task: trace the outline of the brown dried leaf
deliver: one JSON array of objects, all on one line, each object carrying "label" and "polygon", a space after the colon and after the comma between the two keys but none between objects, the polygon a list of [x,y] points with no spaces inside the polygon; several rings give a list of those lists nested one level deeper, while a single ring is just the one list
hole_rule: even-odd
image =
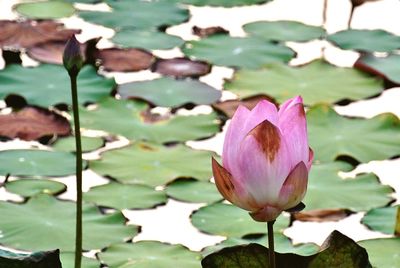
[{"label": "brown dried leaf", "polygon": [[125,72],[133,72],[148,69],[154,61],[154,56],[149,52],[145,50],[136,48],[121,49],[119,48],[110,48],[97,51],[94,57],[100,60],[100,65],[103,66],[106,71]]},{"label": "brown dried leaf", "polygon": [[194,34],[202,38],[205,37],[217,34],[229,34],[229,31],[219,26],[210,27],[206,28],[202,28],[195,26],[193,26],[192,30]]},{"label": "brown dried leaf", "polygon": [[367,2],[371,2],[378,1],[380,0],[351,0],[353,6],[359,6]]},{"label": "brown dried leaf", "polygon": [[185,77],[192,77],[194,78],[208,74],[211,70],[211,65],[204,61],[193,61],[187,58],[174,58],[172,59],[158,59],[152,67],[152,71],[157,72],[164,75],[168,75],[182,78]]},{"label": "brown dried leaf", "polygon": [[303,221],[322,222],[331,221],[338,221],[342,219],[347,217],[350,213],[350,212],[345,210],[339,209],[329,209],[325,210],[316,210],[300,212],[292,214],[294,219],[296,220]]},{"label": "brown dried leaf", "polygon": [[68,120],[62,116],[54,112],[41,108],[32,106],[28,106],[19,111],[4,115],[0,115],[0,136],[11,138],[19,138],[23,140],[37,140],[43,137],[56,135],[61,136],[66,136],[70,134],[71,130]]}]

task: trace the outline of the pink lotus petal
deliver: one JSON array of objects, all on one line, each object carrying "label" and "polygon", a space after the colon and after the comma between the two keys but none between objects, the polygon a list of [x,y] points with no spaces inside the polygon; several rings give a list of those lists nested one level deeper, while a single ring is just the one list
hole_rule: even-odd
[{"label": "pink lotus petal", "polygon": [[289,209],[294,207],[300,203],[303,198],[305,194],[307,189],[308,175],[308,170],[304,162],[300,162],[291,172],[285,181],[280,191],[279,196],[279,207],[283,208],[283,210]]},{"label": "pink lotus petal", "polygon": [[289,99],[280,106],[279,112],[279,116],[280,116],[284,113],[285,113],[287,109],[288,109],[296,104],[300,103],[303,104],[303,100],[301,96],[296,96],[296,97]]}]

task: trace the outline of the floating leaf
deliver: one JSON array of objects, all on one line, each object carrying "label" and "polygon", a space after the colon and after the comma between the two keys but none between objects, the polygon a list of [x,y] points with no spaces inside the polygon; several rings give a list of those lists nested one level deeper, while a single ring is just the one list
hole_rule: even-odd
[{"label": "floating leaf", "polygon": [[167,196],[163,192],[155,190],[151,187],[143,185],[135,184],[130,185],[111,182],[113,183],[97,186],[92,188],[86,193],[84,193],[83,201],[95,203],[95,204],[100,206],[114,208],[121,210],[124,209],[138,209],[151,208],[166,202]]},{"label": "floating leaf", "polygon": [[211,66],[207,62],[201,61],[193,61],[189,59],[185,58],[175,58],[171,59],[159,59],[153,64],[152,70],[159,73],[163,75],[168,75],[178,77],[180,78],[185,77],[191,77],[196,78],[208,74],[211,70]]},{"label": "floating leaf", "polygon": [[353,179],[343,179],[337,174],[341,171],[346,172],[351,170],[352,166],[344,162],[331,162],[323,164],[314,164],[309,175],[308,190],[303,202],[306,206],[306,210],[325,209],[350,209],[354,211],[364,211],[373,208],[385,205],[391,201],[390,193],[393,193],[390,187],[381,185],[375,175],[371,174],[360,175]]},{"label": "floating leaf", "polygon": [[61,264],[59,256],[59,250],[48,251],[44,252],[35,252],[31,254],[27,254],[17,253],[7,251],[0,249],[0,267],[11,268],[50,268],[48,267],[57,268],[61,268]]},{"label": "floating leaf", "polygon": [[372,55],[365,55],[358,59],[354,65],[354,67],[361,70],[384,78],[398,85],[400,84],[400,55],[392,54],[386,57],[376,57]]},{"label": "floating leaf", "polygon": [[244,31],[251,35],[267,40],[280,41],[295,41],[300,42],[307,41],[315,39],[319,39],[325,35],[325,31],[322,27],[307,25],[300,22],[292,21],[258,21],[256,22],[248,23],[243,26]]},{"label": "floating leaf", "polygon": [[41,2],[28,2],[15,5],[14,7],[16,11],[24,16],[29,18],[40,19],[57,19],[66,17],[70,17],[75,11],[75,10],[72,4],[61,1],[43,1]]},{"label": "floating leaf", "polygon": [[355,100],[369,97],[380,93],[383,89],[383,85],[382,81],[356,70],[349,68],[341,68],[333,66],[323,61],[318,60],[300,67],[293,67],[282,64],[272,64],[261,70],[241,70],[235,73],[233,80],[226,83],[225,88],[238,95],[242,98],[259,94],[265,94],[274,98],[280,103],[297,95],[301,95],[305,103],[309,105],[321,102],[327,102],[332,103],[347,99]]},{"label": "floating leaf", "polygon": [[[10,94],[17,94],[22,96],[26,99],[28,103],[41,106],[48,106],[62,103],[71,104],[71,93],[69,77],[64,68],[61,66],[47,64],[43,64],[38,67],[32,68],[27,68],[17,65],[13,65],[7,66],[4,70],[0,71],[0,98],[4,98]],[[79,74],[78,81],[79,103],[94,102],[104,97],[109,95],[115,83],[113,79],[107,79],[98,75],[93,67],[89,66],[84,66]]]},{"label": "floating leaf", "polygon": [[75,174],[75,157],[73,154],[65,152],[58,152],[39,150],[8,150],[6,151],[0,151],[0,173],[2,175],[10,174],[14,176],[65,176]]},{"label": "floating leaf", "polygon": [[199,6],[220,6],[227,7],[242,6],[249,5],[262,4],[270,1],[272,0],[182,0],[183,3]]},{"label": "floating leaf", "polygon": [[65,191],[66,191],[67,187],[62,183],[56,181],[41,179],[21,179],[13,181],[6,182],[5,187],[8,192],[14,193],[20,195],[24,197],[29,197],[43,193],[46,194],[56,195]]},{"label": "floating leaf", "polygon": [[178,107],[188,103],[201,104],[209,104],[218,100],[221,96],[221,91],[218,90],[204,83],[194,80],[177,80],[167,77],[155,79],[155,80],[135,82],[119,85],[118,92],[123,99],[132,98],[136,98],[143,99],[150,102],[155,106],[172,107]]},{"label": "floating leaf", "polygon": [[[73,252],[64,252],[60,254],[60,258],[62,263],[63,268],[70,268],[74,267],[74,263],[75,255]],[[82,268],[99,268],[100,266],[100,262],[95,259],[84,257],[82,257]]]},{"label": "floating leaf", "polygon": [[348,29],[350,30],[341,31],[334,34],[328,36],[327,39],[335,44],[341,48],[347,50],[354,50],[366,52],[390,52],[399,48],[400,48],[400,37],[383,30],[378,29],[374,30],[368,30]]},{"label": "floating leaf", "polygon": [[400,238],[383,238],[381,239],[376,239],[360,241],[359,244],[363,247],[365,247],[368,253],[371,263],[374,267],[395,268],[399,268],[400,258],[399,254],[400,250]]},{"label": "floating leaf", "polygon": [[192,29],[193,34],[198,36],[202,38],[213,35],[218,34],[229,34],[229,31],[219,26],[215,26],[211,27],[202,28],[195,26],[193,26]]},{"label": "floating leaf", "polygon": [[386,207],[373,209],[369,211],[362,219],[362,223],[366,225],[373,230],[392,235],[395,233],[396,219],[397,214],[400,209],[400,205],[395,207]]},{"label": "floating leaf", "polygon": [[222,200],[223,198],[217,189],[214,183],[204,181],[200,181],[184,179],[182,180],[178,180],[173,182],[166,187],[166,193],[171,197],[175,199],[187,202],[200,203],[213,203]]},{"label": "floating leaf", "polygon": [[[86,11],[79,12],[80,17],[89,22],[102,25],[111,28],[119,30],[119,29],[128,28],[145,29],[156,28],[160,26],[166,26],[178,24],[188,20],[189,16],[188,10],[180,7],[179,5],[170,1],[146,1],[135,0],[131,1],[110,1],[106,2],[112,7],[112,12]],[[135,35],[133,38],[137,38]]]},{"label": "floating leaf", "polygon": [[100,60],[100,65],[103,66],[106,71],[117,72],[134,72],[147,69],[151,66],[154,60],[154,56],[149,52],[145,50],[141,49],[132,48],[128,49],[111,48],[99,50],[96,54],[96,58]]},{"label": "floating leaf", "polygon": [[208,137],[213,135],[220,129],[214,113],[206,115],[188,116],[175,116],[168,120],[157,121],[156,123],[147,123],[142,119],[141,112],[143,112],[149,107],[144,103],[139,101],[121,100],[119,101],[111,98],[107,98],[98,104],[98,108],[91,110],[81,109],[81,124],[83,128],[97,130],[102,130],[112,134],[122,135],[132,140],[145,140],[160,143],[176,141],[184,141]]},{"label": "floating leaf", "polygon": [[112,39],[114,43],[126,48],[132,47],[149,49],[150,50],[161,50],[170,49],[181,46],[184,42],[180,37],[172,35],[167,34],[163,32],[152,30],[145,30],[137,29],[135,30],[126,30],[118,31]]},{"label": "floating leaf", "polygon": [[328,162],[333,160],[340,156],[349,156],[361,162],[368,162],[374,160],[383,160],[398,155],[400,151],[400,123],[398,118],[391,114],[382,114],[370,119],[355,118],[351,119],[339,115],[333,109],[326,105],[318,105],[310,109],[307,114],[309,138],[311,146],[315,153],[315,159],[324,162]]},{"label": "floating leaf", "polygon": [[28,48],[43,42],[54,41],[62,41],[66,42],[72,35],[80,33],[80,30],[72,29],[64,29],[64,25],[51,20],[38,21],[26,20],[21,22],[4,20],[0,20],[0,46],[2,47],[15,49]]},{"label": "floating leaf", "polygon": [[[50,248],[59,248],[60,250],[73,251],[75,247],[75,211],[76,207],[73,202],[59,201],[52,196],[44,195],[40,195],[30,198],[27,203],[21,205],[5,202],[0,202],[0,211],[2,218],[0,221],[0,228],[2,235],[0,238],[0,243],[14,248],[28,250],[44,250]],[[121,242],[133,237],[137,232],[136,225],[124,226],[125,220],[121,212],[105,215],[100,213],[98,209],[94,206],[84,205],[83,212],[83,248],[86,250],[103,248],[111,244]]]},{"label": "floating leaf", "polygon": [[142,143],[136,143],[128,147],[103,153],[102,159],[90,162],[90,168],[101,175],[107,175],[124,183],[132,183],[143,184],[153,186],[161,185],[180,177],[191,177],[204,180],[209,180],[212,175],[209,168],[211,155],[210,152],[193,150],[183,145],[178,145],[171,147],[166,147],[158,145]]},{"label": "floating leaf", "polygon": [[[88,152],[93,151],[100,148],[104,145],[104,141],[102,138],[98,137],[90,137],[82,136],[81,138],[82,148],[83,152]],[[75,152],[76,150],[75,137],[69,137],[65,138],[59,139],[51,146],[56,150],[58,151]]]},{"label": "floating leaf", "polygon": [[24,140],[38,140],[45,136],[65,136],[70,134],[70,124],[66,118],[52,111],[37,107],[26,107],[21,110],[8,114],[0,115],[0,136],[11,138],[18,138]]},{"label": "floating leaf", "polygon": [[139,268],[155,268],[153,267],[162,268],[180,267],[189,268],[199,268],[201,267],[200,263],[201,255],[197,253],[189,251],[188,249],[180,245],[169,245],[154,241],[142,241],[134,243],[115,244],[107,248],[105,251],[98,254],[101,261],[105,263],[110,267]]},{"label": "floating leaf", "polygon": [[240,67],[252,69],[256,69],[262,67],[263,65],[278,62],[287,62],[294,56],[294,52],[287,47],[252,37],[243,38],[237,37],[231,37],[227,35],[215,35],[196,41],[191,41],[186,43],[183,52],[188,56],[202,60],[206,60],[216,65],[235,67]]}]

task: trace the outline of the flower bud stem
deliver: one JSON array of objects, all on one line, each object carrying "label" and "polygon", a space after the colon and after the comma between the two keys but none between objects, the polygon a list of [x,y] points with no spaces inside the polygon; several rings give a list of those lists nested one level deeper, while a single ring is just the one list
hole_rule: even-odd
[{"label": "flower bud stem", "polygon": [[269,260],[269,268],[276,268],[275,256],[274,243],[274,237],[273,226],[275,222],[275,221],[276,220],[267,222],[268,234],[268,242]]},{"label": "flower bud stem", "polygon": [[82,156],[81,137],[80,132],[79,109],[77,87],[77,77],[78,73],[73,72],[69,72],[71,84],[72,102],[74,122],[74,129],[76,148],[76,188],[77,192],[76,209],[76,228],[75,251],[75,268],[81,268],[82,250]]}]

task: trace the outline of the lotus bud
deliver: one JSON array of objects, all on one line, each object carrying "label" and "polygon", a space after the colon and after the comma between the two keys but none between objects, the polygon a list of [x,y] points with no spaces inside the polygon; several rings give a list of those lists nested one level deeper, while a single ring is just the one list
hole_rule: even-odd
[{"label": "lotus bud", "polygon": [[84,62],[84,58],[82,54],[80,44],[76,38],[75,39],[75,35],[73,35],[68,41],[65,47],[63,55],[63,63],[65,68],[71,76],[72,75],[77,75],[82,67]]}]

